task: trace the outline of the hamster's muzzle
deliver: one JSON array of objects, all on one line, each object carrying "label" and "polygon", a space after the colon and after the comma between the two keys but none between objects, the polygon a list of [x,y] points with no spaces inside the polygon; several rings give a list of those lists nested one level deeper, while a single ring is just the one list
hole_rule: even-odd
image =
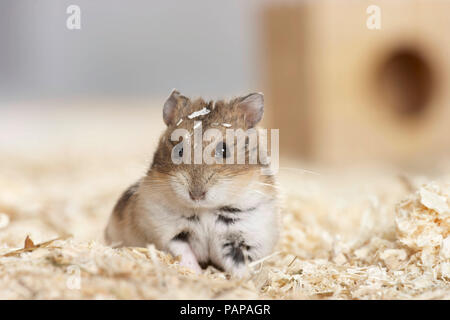
[{"label": "hamster's muzzle", "polygon": [[195,190],[190,190],[189,193],[190,198],[195,201],[202,200],[204,200],[206,196],[206,191],[205,191],[198,189],[193,189]]}]

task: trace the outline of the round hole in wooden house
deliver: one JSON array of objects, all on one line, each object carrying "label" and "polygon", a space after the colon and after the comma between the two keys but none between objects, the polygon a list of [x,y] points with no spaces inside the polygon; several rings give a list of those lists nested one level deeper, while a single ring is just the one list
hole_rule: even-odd
[{"label": "round hole in wooden house", "polygon": [[419,118],[427,109],[433,93],[433,76],[431,68],[425,57],[417,50],[409,48],[402,48],[393,51],[382,63],[378,70],[377,79],[377,89],[385,108],[389,108],[398,116],[406,118]]}]

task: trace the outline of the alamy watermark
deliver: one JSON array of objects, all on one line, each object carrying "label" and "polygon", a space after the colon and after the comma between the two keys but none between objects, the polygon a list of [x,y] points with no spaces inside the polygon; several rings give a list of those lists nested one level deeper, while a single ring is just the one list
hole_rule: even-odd
[{"label": "alamy watermark", "polygon": [[[268,129],[256,129],[254,128],[246,130],[240,129],[225,129],[225,138],[219,129],[210,128],[202,132],[202,121],[195,121],[194,126],[193,133],[186,129],[182,128],[175,129],[170,136],[170,140],[174,142],[179,142],[172,148],[171,159],[174,164],[205,164],[209,165],[218,164],[230,165],[234,164],[263,165],[261,169],[261,174],[266,175],[277,174],[279,167],[279,129],[270,129],[270,156],[268,153]],[[203,149],[203,142],[210,143]]]},{"label": "alamy watermark", "polygon": [[[72,4],[67,7],[66,12],[69,15],[66,21],[66,27],[70,30],[81,30],[81,9],[79,5]],[[381,8],[377,5],[369,5],[366,10],[366,13],[370,15],[366,21],[366,27],[370,30],[381,30]]]},{"label": "alamy watermark", "polygon": [[366,19],[366,25],[369,30],[380,30],[381,28],[381,9],[379,6],[375,5],[371,5],[367,7],[366,12],[366,13],[371,15]]},{"label": "alamy watermark", "polygon": [[73,290],[80,290],[81,288],[81,270],[79,266],[75,265],[69,265],[66,270],[69,275],[66,281],[66,285],[68,289]]},{"label": "alamy watermark", "polygon": [[66,27],[70,30],[80,30],[81,28],[81,8],[77,5],[69,5],[66,10],[66,13],[69,14],[69,15],[66,21]]}]

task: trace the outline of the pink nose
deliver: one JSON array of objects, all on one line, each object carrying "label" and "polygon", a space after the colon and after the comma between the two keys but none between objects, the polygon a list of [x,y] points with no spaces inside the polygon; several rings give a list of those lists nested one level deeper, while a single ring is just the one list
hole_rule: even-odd
[{"label": "pink nose", "polygon": [[206,193],[207,192],[201,191],[190,191],[189,194],[191,199],[194,200],[201,200],[205,199]]}]

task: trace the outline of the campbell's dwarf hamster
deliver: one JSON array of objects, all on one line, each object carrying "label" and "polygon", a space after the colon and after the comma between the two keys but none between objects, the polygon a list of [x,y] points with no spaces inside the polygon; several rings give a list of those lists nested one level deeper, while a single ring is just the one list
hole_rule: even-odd
[{"label": "campbell's dwarf hamster", "polygon": [[[250,165],[249,156],[251,150],[247,138],[242,146],[246,163],[231,163],[230,157],[234,157],[234,142],[226,138],[227,130],[237,129],[248,130],[254,128],[261,119],[264,111],[264,96],[260,93],[254,93],[227,101],[205,101],[199,98],[193,101],[174,90],[166,101],[163,108],[163,119],[167,127],[161,137],[151,165],[145,176],[140,179],[123,193],[114,208],[105,231],[105,238],[108,244],[120,246],[145,246],[152,244],[159,249],[180,257],[180,264],[197,272],[210,265],[239,277],[247,273],[247,263],[263,258],[271,253],[277,241],[279,233],[279,221],[278,196],[274,175],[261,174],[261,169],[268,166],[258,161]],[[210,156],[215,161],[197,161],[195,153],[199,145],[203,150],[201,154]],[[196,131],[200,125],[203,132],[211,131],[208,137],[196,142]],[[180,144],[191,138],[195,142]],[[184,135],[173,135],[180,130]]]}]

